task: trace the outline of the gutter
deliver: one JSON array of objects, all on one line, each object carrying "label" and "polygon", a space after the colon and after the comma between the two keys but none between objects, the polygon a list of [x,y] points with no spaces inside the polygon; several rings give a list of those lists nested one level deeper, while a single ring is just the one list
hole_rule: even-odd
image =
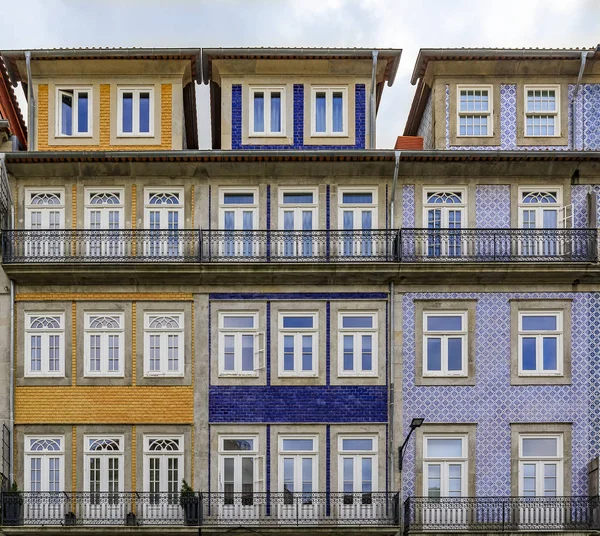
[{"label": "gutter", "polygon": [[28,137],[27,142],[28,148],[33,150],[36,146],[35,141],[35,107],[36,109],[35,99],[33,93],[31,66],[31,51],[25,51],[27,78],[27,85],[28,117],[27,129]]},{"label": "gutter", "polygon": [[376,136],[376,81],[378,50],[372,50],[372,69],[370,99],[370,120],[369,149],[375,149],[376,143],[375,144]]},{"label": "gutter", "polygon": [[[572,123],[571,132],[571,149],[574,150],[575,148],[575,120],[576,102],[579,92],[581,86],[581,82],[585,68],[588,52],[583,50],[581,53],[581,62],[577,80],[571,103],[571,119]],[[582,130],[582,138],[584,134]]]}]

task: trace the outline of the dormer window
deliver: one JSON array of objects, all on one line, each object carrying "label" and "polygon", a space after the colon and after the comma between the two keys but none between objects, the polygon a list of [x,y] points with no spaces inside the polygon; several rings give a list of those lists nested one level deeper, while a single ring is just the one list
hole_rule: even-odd
[{"label": "dormer window", "polygon": [[91,88],[59,88],[57,91],[57,136],[73,137],[80,136],[91,136],[91,112],[92,108],[91,103]]},{"label": "dormer window", "polygon": [[118,132],[119,136],[141,136],[148,137],[153,136],[154,127],[153,112],[154,108],[153,103],[153,88],[119,88],[118,95]]},{"label": "dormer window", "polygon": [[285,136],[285,87],[250,87],[250,136]]},{"label": "dormer window", "polygon": [[312,87],[312,126],[311,128],[313,136],[348,136],[348,106],[347,87]]}]

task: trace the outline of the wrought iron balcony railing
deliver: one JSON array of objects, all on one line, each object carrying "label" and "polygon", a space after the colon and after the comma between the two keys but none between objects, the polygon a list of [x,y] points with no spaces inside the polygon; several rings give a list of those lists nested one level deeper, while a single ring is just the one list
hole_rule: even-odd
[{"label": "wrought iron balcony railing", "polygon": [[427,531],[442,531],[447,534],[456,531],[476,531],[507,532],[531,530],[600,530],[600,498],[596,497],[520,497],[434,498],[412,497],[404,502],[404,520],[405,534]]},{"label": "wrought iron balcony railing", "polygon": [[399,526],[399,494],[391,492],[353,493],[193,493],[185,495],[176,493],[104,492],[3,492],[2,497],[2,526],[37,525],[127,525],[134,526],[159,525],[216,526],[327,526]]},{"label": "wrought iron balcony railing", "polygon": [[301,231],[259,230],[242,231],[220,230],[6,230],[2,232],[3,263],[154,263],[158,262],[189,263],[265,262],[282,263],[325,262],[339,263],[354,262],[595,262],[598,254],[596,229],[403,229],[399,230],[323,230]]}]

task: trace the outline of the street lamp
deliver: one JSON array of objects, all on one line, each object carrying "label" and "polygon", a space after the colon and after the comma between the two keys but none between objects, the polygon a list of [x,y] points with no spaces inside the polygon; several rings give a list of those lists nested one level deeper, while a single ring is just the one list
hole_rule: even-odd
[{"label": "street lamp", "polygon": [[410,425],[410,430],[403,443],[399,448],[399,470],[401,473],[403,466],[403,459],[405,451],[404,450],[414,430],[422,425],[425,419],[423,418],[413,418]]}]

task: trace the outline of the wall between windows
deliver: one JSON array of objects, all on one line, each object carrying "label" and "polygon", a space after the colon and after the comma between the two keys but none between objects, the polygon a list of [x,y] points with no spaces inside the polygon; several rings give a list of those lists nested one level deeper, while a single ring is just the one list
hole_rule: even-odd
[{"label": "wall between windows", "polygon": [[[403,429],[407,431],[412,417],[425,417],[429,423],[477,423],[476,434],[477,496],[505,496],[511,494],[511,423],[573,423],[572,443],[573,495],[585,495],[587,491],[587,464],[598,448],[591,443],[600,425],[600,419],[592,408],[600,408],[600,397],[592,387],[598,373],[593,363],[598,350],[594,335],[598,331],[599,313],[597,293],[454,293],[407,293],[402,298],[402,346],[403,364],[402,393]],[[476,352],[476,382],[474,386],[415,386],[415,299],[477,299],[475,336]],[[510,299],[544,300],[553,299],[572,299],[572,384],[567,385],[510,386],[511,347]],[[408,495],[421,495],[422,490],[415,490],[415,458],[415,445],[411,443],[407,452],[404,476],[404,492]]]}]

